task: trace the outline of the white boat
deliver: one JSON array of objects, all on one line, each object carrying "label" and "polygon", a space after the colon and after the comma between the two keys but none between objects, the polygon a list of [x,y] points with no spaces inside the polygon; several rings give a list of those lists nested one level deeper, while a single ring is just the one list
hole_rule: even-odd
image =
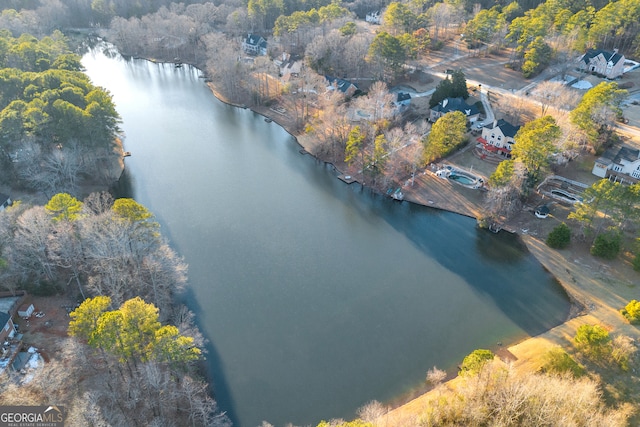
[{"label": "white boat", "polygon": [[127,157],[131,156],[131,152],[130,151],[126,151],[124,152],[123,153],[123,157]]},{"label": "white boat", "polygon": [[402,201],[404,197],[404,195],[401,191],[399,187],[395,192],[391,194],[391,198],[392,198],[395,200]]}]

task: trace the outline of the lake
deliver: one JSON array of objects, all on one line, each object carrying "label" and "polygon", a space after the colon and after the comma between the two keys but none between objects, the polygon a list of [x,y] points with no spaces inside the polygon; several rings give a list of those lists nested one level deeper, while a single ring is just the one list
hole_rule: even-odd
[{"label": "lake", "polygon": [[196,314],[200,328],[209,341],[207,363],[217,402],[239,427],[253,427],[266,420],[275,425],[314,425],[323,419],[354,417],[357,408],[374,399],[386,402],[422,386],[427,370],[434,366],[453,372],[464,356],[478,348],[494,348],[542,332],[566,320],[570,302],[560,286],[527,251],[516,236],[478,229],[473,219],[383,197],[338,180],[332,167],[300,153],[296,140],[275,123],[268,123],[250,110],[228,106],[215,99],[195,68],[125,59],[103,46],[84,55],[82,62],[94,84],[109,89],[121,115],[125,149],[133,154],[125,160],[126,172],[121,180],[127,194],[154,212],[165,236],[189,265],[189,286],[182,298]]}]

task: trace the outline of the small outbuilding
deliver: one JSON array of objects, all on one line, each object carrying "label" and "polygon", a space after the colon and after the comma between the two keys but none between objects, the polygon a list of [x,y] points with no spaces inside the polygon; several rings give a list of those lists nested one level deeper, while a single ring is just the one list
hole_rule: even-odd
[{"label": "small outbuilding", "polygon": [[26,303],[21,305],[18,309],[18,315],[23,318],[28,318],[32,315],[35,310],[35,309],[34,305],[29,303],[29,304]]}]

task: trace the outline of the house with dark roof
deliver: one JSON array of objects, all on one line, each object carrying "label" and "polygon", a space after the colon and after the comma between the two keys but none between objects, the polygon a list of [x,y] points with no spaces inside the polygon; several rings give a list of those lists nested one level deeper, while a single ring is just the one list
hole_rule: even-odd
[{"label": "house with dark roof", "polygon": [[252,55],[267,55],[267,43],[266,39],[261,36],[253,34],[248,34],[246,38],[243,40],[242,47],[245,53]]},{"label": "house with dark roof", "polygon": [[403,92],[398,92],[394,101],[394,106],[396,107],[396,111],[400,113],[401,113],[408,109],[409,106],[411,102],[411,96],[409,93]]},{"label": "house with dark roof", "polygon": [[480,112],[476,106],[467,104],[461,96],[457,98],[446,98],[430,109],[430,121],[434,122],[447,113],[455,111],[459,111],[465,114],[468,122],[473,123],[478,119]]},{"label": "house with dark roof", "polygon": [[303,61],[299,58],[283,52],[281,56],[273,61],[279,69],[279,75],[283,81],[288,81],[293,78],[298,78],[302,70],[303,66]]},{"label": "house with dark roof", "polygon": [[347,80],[342,79],[326,75],[325,78],[329,83],[327,90],[337,90],[343,93],[348,96],[351,96],[359,89],[357,85]]},{"label": "house with dark roof", "polygon": [[507,158],[511,158],[511,152],[513,145],[515,142],[514,138],[521,126],[516,126],[502,119],[500,119],[482,127],[482,135],[477,139],[482,145],[483,149],[491,153],[499,154]]},{"label": "house with dark roof", "polygon": [[631,183],[635,183],[640,181],[640,150],[625,146],[615,146],[606,150],[601,157],[596,160],[592,172],[596,176],[622,182]]},{"label": "house with dark roof", "polygon": [[0,193],[0,212],[12,204],[10,197],[4,194]]},{"label": "house with dark roof", "polygon": [[617,49],[612,50],[614,52],[597,49],[590,49],[586,53],[577,59],[579,63],[578,67],[582,70],[602,75],[609,79],[614,79],[622,75],[624,71],[624,67],[625,59],[624,55],[618,53]]},{"label": "house with dark roof", "polygon": [[15,333],[15,327],[11,317],[9,313],[2,311],[0,314],[0,346],[8,338],[12,337]]}]

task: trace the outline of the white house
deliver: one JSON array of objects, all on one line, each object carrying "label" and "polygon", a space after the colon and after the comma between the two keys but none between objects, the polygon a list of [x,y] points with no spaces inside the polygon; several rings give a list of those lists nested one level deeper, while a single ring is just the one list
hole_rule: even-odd
[{"label": "white house", "polygon": [[381,15],[379,11],[373,11],[375,12],[371,12],[366,15],[365,20],[366,22],[379,25],[380,24],[382,19]]},{"label": "white house", "polygon": [[242,47],[245,53],[253,55],[267,55],[267,43],[266,39],[260,36],[253,34],[248,34],[246,38],[243,40]]},{"label": "white house", "polygon": [[585,54],[578,58],[580,69],[599,74],[604,76],[609,79],[614,79],[622,75],[624,71],[624,67],[625,59],[624,55],[618,53],[616,48],[613,52],[609,51],[590,49]]},{"label": "white house", "polygon": [[624,146],[617,146],[607,149],[601,157],[597,159],[592,170],[593,175],[603,178],[608,178],[617,181],[632,183],[640,181],[640,150]]},{"label": "white house", "polygon": [[477,139],[482,145],[484,150],[493,153],[499,154],[507,158],[511,158],[511,152],[512,148],[515,143],[514,138],[521,126],[515,126],[503,119],[501,119],[487,125],[482,128],[482,136]]},{"label": "white house", "polygon": [[293,57],[287,53],[282,53],[281,57],[273,61],[279,69],[279,74],[283,81],[289,80],[292,78],[298,78],[302,70],[303,65],[303,61],[297,58]]}]

